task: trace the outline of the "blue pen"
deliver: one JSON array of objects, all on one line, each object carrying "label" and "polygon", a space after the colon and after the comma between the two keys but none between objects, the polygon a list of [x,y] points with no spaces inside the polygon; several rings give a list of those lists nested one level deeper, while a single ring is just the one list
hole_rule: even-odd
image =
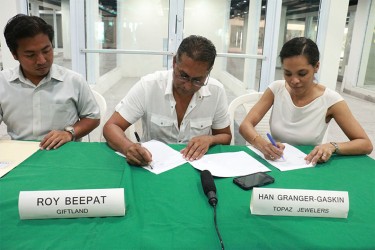
[{"label": "blue pen", "polygon": [[[270,141],[272,144],[274,146],[278,148],[278,147],[275,141],[271,135],[272,134],[267,133],[267,136]],[[286,159],[282,156],[281,156],[284,161]]]}]

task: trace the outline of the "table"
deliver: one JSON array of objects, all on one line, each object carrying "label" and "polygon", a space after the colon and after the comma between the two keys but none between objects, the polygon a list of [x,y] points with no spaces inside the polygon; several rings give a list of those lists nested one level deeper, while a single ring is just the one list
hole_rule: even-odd
[{"label": "table", "polygon": [[[104,143],[92,143],[74,142],[66,144],[57,150],[37,152],[5,176],[0,181],[0,249],[221,249],[213,222],[213,208],[209,205],[201,187],[200,172],[187,163],[170,171],[156,175],[144,169],[128,165],[124,159],[116,154]],[[249,205],[252,191],[244,191],[232,183],[232,178],[215,178],[218,199],[217,214],[218,224],[226,249],[375,249],[375,161],[367,156],[333,156],[330,161],[317,167],[281,172],[256,155],[245,146],[228,146],[218,145],[210,148],[209,153],[245,151],[260,160],[272,170],[269,174],[275,178],[275,182],[266,187],[273,188],[284,188],[349,191],[350,211],[347,219],[327,218],[269,216],[258,216],[250,214]],[[124,217],[31,220],[19,220],[18,207],[18,196],[20,191],[33,190],[56,190],[79,189],[114,188],[125,187],[126,213]],[[184,145],[170,145],[179,151]],[[298,147],[307,153],[312,147]]]}]

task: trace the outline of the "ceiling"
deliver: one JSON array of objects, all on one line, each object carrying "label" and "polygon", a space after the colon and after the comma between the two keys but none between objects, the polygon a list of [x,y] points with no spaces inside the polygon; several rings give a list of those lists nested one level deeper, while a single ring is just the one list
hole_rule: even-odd
[{"label": "ceiling", "polygon": [[[286,15],[289,16],[297,15],[306,13],[317,12],[319,11],[320,0],[283,0],[282,4],[287,7]],[[240,17],[244,17],[248,13],[249,3],[250,0],[231,0],[231,5],[230,14],[231,18]],[[102,11],[108,15],[117,15],[117,0],[99,0],[99,7]],[[56,5],[61,7],[61,0],[43,0],[43,2]],[[268,0],[262,0],[262,11],[261,15],[265,15],[265,7]],[[358,0],[349,0],[349,6],[357,5]],[[212,0],[210,1],[216,1]]]},{"label": "ceiling", "polygon": [[[320,0],[283,0],[282,3],[283,6],[287,7],[286,12],[286,16],[290,16],[309,13],[314,12],[318,12],[319,10]],[[249,0],[231,0],[231,8],[230,12],[231,18],[238,17],[244,17],[248,12]],[[265,15],[265,6],[268,0],[262,0],[262,11],[261,15]],[[349,0],[349,6],[357,5],[358,0]]]}]

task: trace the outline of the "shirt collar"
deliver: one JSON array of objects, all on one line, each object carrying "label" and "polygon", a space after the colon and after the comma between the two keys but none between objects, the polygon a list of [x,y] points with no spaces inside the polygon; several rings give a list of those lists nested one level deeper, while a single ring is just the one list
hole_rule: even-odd
[{"label": "shirt collar", "polygon": [[50,80],[51,78],[55,79],[59,81],[63,81],[64,80],[64,76],[65,74],[62,69],[58,65],[54,64],[52,64],[49,74],[45,77],[50,79],[47,80]]},{"label": "shirt collar", "polygon": [[[52,64],[51,68],[48,74],[43,78],[38,86],[44,83],[49,81],[53,78],[59,81],[63,81],[63,73],[58,69],[57,65],[53,64]],[[23,74],[22,70],[20,65],[19,65],[13,69],[10,77],[10,81],[14,81],[18,79],[22,82],[26,83],[30,80],[27,80]]]},{"label": "shirt collar", "polygon": [[11,73],[9,77],[9,81],[11,82],[17,80],[17,79],[24,80],[24,79],[20,66],[18,66],[14,68],[10,71]]}]

